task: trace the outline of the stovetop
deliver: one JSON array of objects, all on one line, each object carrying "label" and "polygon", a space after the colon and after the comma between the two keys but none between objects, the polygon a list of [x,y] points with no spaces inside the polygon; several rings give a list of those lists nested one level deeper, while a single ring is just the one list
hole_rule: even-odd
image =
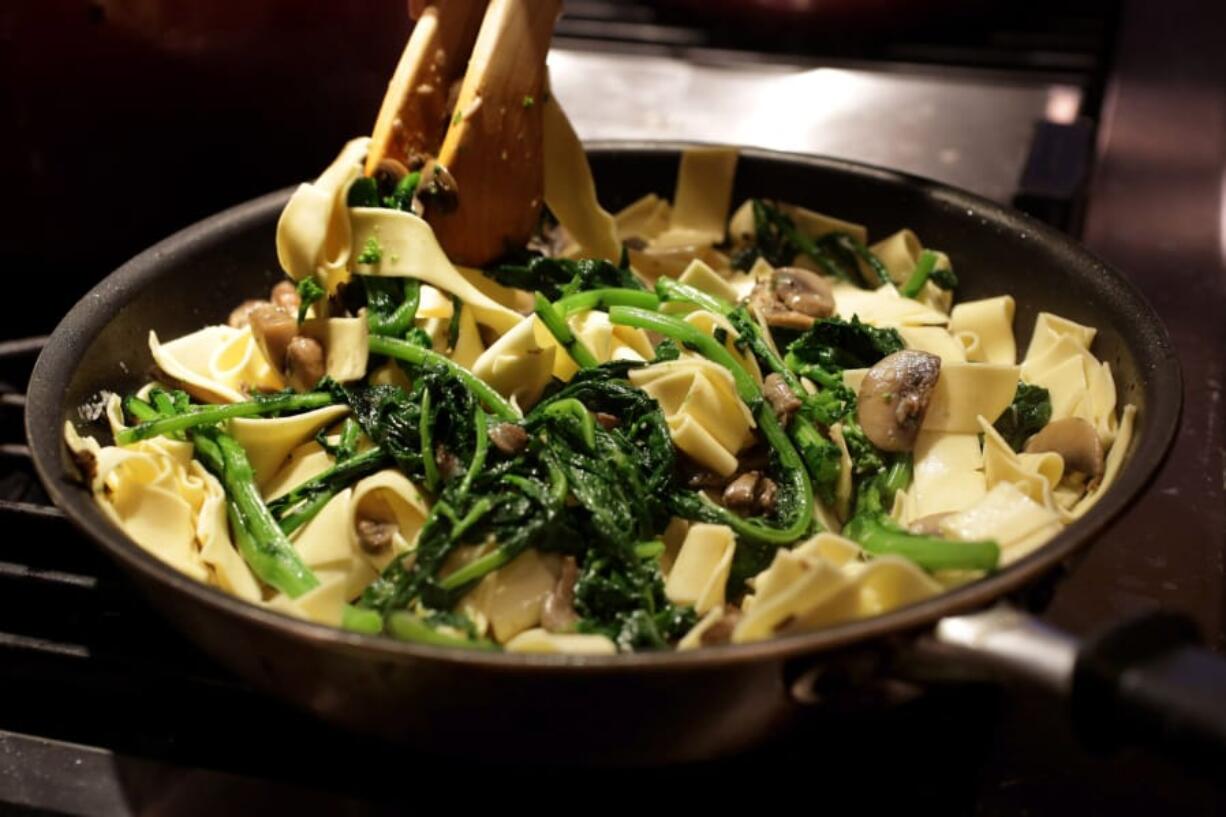
[{"label": "stovetop", "polygon": [[[1172,327],[1190,389],[1184,431],[1152,492],[1112,530],[1057,592],[1049,614],[1059,623],[1081,631],[1131,609],[1160,604],[1193,613],[1216,646],[1223,647],[1223,554],[1226,550],[1221,394],[1226,296],[1220,180],[1226,165],[1224,57],[1210,40],[1223,15],[1180,0],[1156,8],[1137,2],[1125,8],[1115,69],[1104,85],[1102,51],[997,49],[989,60],[978,40],[897,44],[885,63],[807,57],[796,48],[761,59],[759,42],[732,29],[700,35],[642,3],[575,2],[551,61],[554,85],[584,138],[656,138],[712,140],[839,155],[934,177],[1028,209],[1076,234],[1082,226],[1088,244],[1137,280]],[[0,697],[0,806],[76,814],[317,813],[401,812],[420,807],[421,787],[465,805],[510,793],[551,802],[571,790],[609,802],[665,791],[703,801],[729,793],[757,792],[765,805],[806,796],[816,807],[850,800],[871,811],[902,804],[920,813],[1013,815],[1070,812],[1141,815],[1214,813],[1224,805],[1221,792],[1138,751],[1101,756],[1080,747],[1054,703],[1025,690],[966,684],[936,689],[902,706],[836,721],[812,722],[754,752],[705,764],[627,771],[540,768],[508,746],[503,764],[421,755],[337,731],[244,686],[201,654],[147,606],[126,579],[50,506],[31,472],[21,430],[22,392],[40,338],[0,341]],[[29,307],[11,323],[25,331],[48,331],[72,295],[61,286],[45,297],[50,313]],[[129,233],[132,253],[166,227],[151,221]],[[589,36],[616,14],[624,42]],[[220,207],[204,189],[182,219]],[[271,188],[295,179],[263,179],[255,169],[245,183]],[[1153,93],[1178,85],[1186,94]]]}]

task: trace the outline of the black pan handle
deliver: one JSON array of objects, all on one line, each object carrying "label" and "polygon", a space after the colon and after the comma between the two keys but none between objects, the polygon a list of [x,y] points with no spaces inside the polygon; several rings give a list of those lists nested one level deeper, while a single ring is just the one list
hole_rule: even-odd
[{"label": "black pan handle", "polygon": [[941,620],[935,632],[936,643],[952,653],[1034,680],[1068,698],[1076,728],[1085,742],[1100,749],[1133,742],[1152,747],[1186,766],[1219,771],[1226,766],[1226,659],[1204,648],[1195,625],[1185,617],[1159,612],[1143,614],[1116,624],[1081,641],[1011,607],[1000,606],[983,612]]}]

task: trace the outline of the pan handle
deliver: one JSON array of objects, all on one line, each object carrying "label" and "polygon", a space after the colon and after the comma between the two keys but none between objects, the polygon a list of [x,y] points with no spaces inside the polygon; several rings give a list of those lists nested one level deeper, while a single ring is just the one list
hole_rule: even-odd
[{"label": "pan handle", "polygon": [[1118,623],[1081,641],[1005,604],[977,613],[943,619],[934,631],[938,649],[1038,683],[1068,699],[1076,729],[1089,745],[1106,748],[1124,743],[1140,743],[1156,749],[1186,765],[1220,771],[1226,764],[1226,660],[1203,647],[1195,625],[1186,617],[1154,611]]}]

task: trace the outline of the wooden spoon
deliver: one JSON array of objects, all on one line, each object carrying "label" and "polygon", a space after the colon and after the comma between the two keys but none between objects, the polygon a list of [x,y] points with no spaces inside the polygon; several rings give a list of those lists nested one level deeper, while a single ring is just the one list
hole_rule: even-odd
[{"label": "wooden spoon", "polygon": [[[371,176],[385,158],[408,164],[419,155],[437,156],[423,178],[423,189],[434,180],[454,188],[454,196],[423,197],[426,217],[450,259],[462,265],[482,266],[526,242],[538,222],[543,195],[542,103],[545,86],[545,59],[562,0],[440,0],[425,7],[394,74],[375,126],[365,171]],[[463,78],[453,105],[451,88],[461,74]]]}]

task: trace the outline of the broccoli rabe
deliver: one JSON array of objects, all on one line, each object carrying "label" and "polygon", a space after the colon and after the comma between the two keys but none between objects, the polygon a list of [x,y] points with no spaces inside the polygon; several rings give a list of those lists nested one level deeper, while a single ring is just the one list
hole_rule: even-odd
[{"label": "broccoli rabe", "polygon": [[1052,408],[1049,391],[1045,388],[1024,383],[1019,381],[1014,397],[1011,403],[996,421],[994,427],[1015,451],[1021,451],[1029,437],[1041,430],[1051,420]]}]

